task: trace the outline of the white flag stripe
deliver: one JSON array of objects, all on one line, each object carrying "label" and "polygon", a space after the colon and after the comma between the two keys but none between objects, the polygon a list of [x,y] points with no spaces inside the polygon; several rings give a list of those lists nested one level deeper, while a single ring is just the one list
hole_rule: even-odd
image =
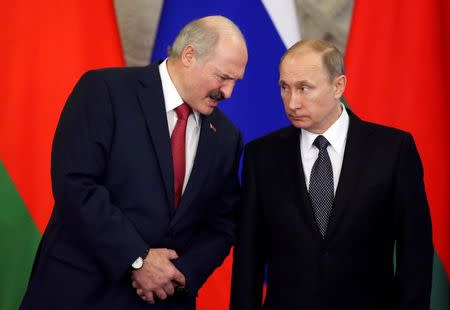
[{"label": "white flag stripe", "polygon": [[294,0],[261,0],[272,21],[286,48],[289,48],[299,40],[301,39],[299,19],[298,20],[297,12]]}]

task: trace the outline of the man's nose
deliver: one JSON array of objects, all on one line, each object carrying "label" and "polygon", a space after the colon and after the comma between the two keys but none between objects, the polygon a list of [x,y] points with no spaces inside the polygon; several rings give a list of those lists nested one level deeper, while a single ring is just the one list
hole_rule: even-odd
[{"label": "man's nose", "polygon": [[223,85],[220,89],[223,93],[224,94],[224,98],[226,98],[226,99],[231,97],[235,84],[235,81],[229,80],[231,81],[227,81],[225,85]]},{"label": "man's nose", "polygon": [[301,108],[302,104],[302,101],[299,95],[294,92],[293,92],[288,100],[288,106],[290,110],[294,111],[297,109]]}]

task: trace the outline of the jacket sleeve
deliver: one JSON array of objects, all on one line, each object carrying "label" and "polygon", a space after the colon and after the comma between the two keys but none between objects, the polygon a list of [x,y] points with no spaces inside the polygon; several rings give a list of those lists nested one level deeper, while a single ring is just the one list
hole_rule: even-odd
[{"label": "jacket sleeve", "polygon": [[62,112],[53,142],[52,155],[52,166],[51,170],[53,191],[55,202],[55,215],[69,235],[74,237],[84,252],[92,258],[110,279],[121,277],[126,273],[134,259],[143,253],[148,246],[132,224],[116,205],[112,203],[110,193],[103,183],[107,171],[108,159],[112,143],[115,124],[108,85],[99,72],[92,71],[85,74],[77,84],[68,99]]},{"label": "jacket sleeve", "polygon": [[398,166],[396,178],[395,201],[397,229],[396,234],[396,262],[395,289],[396,309],[429,309],[430,297],[433,254],[431,222],[424,184],[422,164],[412,136],[407,134],[402,143],[398,161]]}]

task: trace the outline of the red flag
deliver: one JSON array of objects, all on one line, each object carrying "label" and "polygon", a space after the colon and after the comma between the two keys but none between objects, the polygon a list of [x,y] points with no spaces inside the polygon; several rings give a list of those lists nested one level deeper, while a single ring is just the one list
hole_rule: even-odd
[{"label": "red flag", "polygon": [[448,59],[450,54],[450,3],[446,0],[380,0],[378,1],[355,1],[353,17],[346,55],[347,74],[349,82],[345,96],[351,108],[364,119],[393,126],[409,131],[413,134],[424,165],[425,183],[432,218],[433,238],[435,249],[447,272],[447,278],[450,273],[450,165],[449,161],[450,155],[450,103],[448,93],[450,89],[450,63]]},{"label": "red flag", "polygon": [[83,72],[91,68],[110,66],[120,66],[124,64],[112,0],[90,1],[69,0],[63,1],[47,0],[45,1],[2,1],[0,7],[2,14],[1,47],[0,54],[2,72],[0,76],[0,91],[2,98],[0,105],[0,157],[40,231],[44,230],[53,206],[50,179],[50,159],[51,143],[61,109],[70,91]]},{"label": "red flag", "polygon": [[120,66],[124,64],[112,0],[85,1],[81,0],[61,0],[27,1],[0,1],[0,13],[2,17],[0,58],[1,64],[0,87],[0,203],[2,210],[0,218],[0,246],[3,250],[0,265],[0,309],[17,309],[23,296],[39,238],[39,230],[42,234],[48,221],[53,205],[50,175],[50,161],[51,143],[61,110],[71,89],[84,71],[94,68],[110,66]]}]

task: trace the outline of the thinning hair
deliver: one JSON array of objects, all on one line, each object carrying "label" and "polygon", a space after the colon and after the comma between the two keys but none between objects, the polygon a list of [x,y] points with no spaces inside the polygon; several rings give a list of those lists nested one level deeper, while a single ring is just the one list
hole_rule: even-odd
[{"label": "thinning hair", "polygon": [[194,20],[185,25],[177,36],[173,43],[172,47],[170,47],[168,51],[169,57],[177,59],[181,56],[183,49],[188,45],[193,46],[196,54],[199,59],[206,58],[212,54],[221,35],[225,35],[236,36],[240,38],[245,42],[243,35],[237,25],[235,24],[229,19],[223,16],[217,15],[215,16],[209,16]]},{"label": "thinning hair", "polygon": [[287,50],[282,57],[280,63],[280,65],[287,56],[295,54],[299,52],[307,50],[311,50],[315,52],[320,53],[322,57],[322,62],[330,81],[337,77],[341,75],[345,75],[345,70],[344,59],[342,53],[330,42],[324,40],[314,39],[307,39],[299,41]]}]

